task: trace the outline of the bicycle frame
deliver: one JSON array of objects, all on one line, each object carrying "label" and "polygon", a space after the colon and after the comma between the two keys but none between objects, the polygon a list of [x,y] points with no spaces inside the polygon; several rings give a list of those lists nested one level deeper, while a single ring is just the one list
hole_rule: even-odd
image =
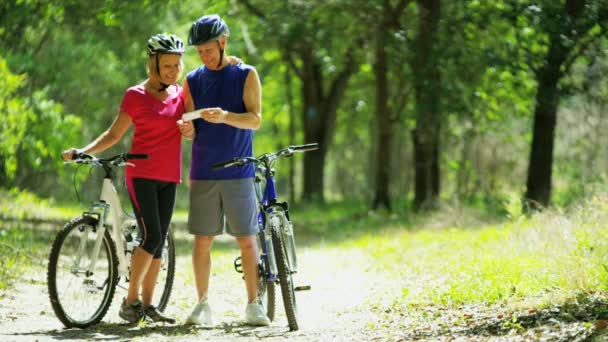
[{"label": "bicycle frame", "polygon": [[[89,269],[92,269],[96,262],[103,241],[103,237],[106,229],[111,229],[111,235],[114,240],[118,258],[118,264],[119,276],[128,276],[128,266],[126,262],[124,246],[123,247],[120,224],[123,220],[122,214],[120,210],[121,206],[119,197],[110,174],[105,176],[103,182],[99,202],[92,204],[89,210],[86,214],[98,216],[98,221],[96,229],[97,236],[92,253]],[[84,248],[84,239],[81,243],[81,248]]]},{"label": "bicycle frame", "polygon": [[[267,278],[271,281],[277,281],[277,272],[276,265],[273,261],[274,257],[273,253],[270,253],[269,246],[267,242],[266,232],[267,214],[271,213],[269,203],[276,203],[276,193],[274,185],[274,178],[272,175],[272,171],[267,171],[265,167],[261,166],[256,166],[256,193],[258,200],[259,210],[258,214],[259,234],[258,232],[262,253],[261,258],[267,272]],[[260,177],[264,178],[264,183],[263,190],[261,185],[262,179]]]}]

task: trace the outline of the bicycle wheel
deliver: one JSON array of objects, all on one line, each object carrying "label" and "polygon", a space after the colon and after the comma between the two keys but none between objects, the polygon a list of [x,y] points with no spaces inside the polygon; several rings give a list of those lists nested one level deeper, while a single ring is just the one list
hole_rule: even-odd
[{"label": "bicycle wheel", "polygon": [[[168,303],[171,293],[174,281],[175,267],[175,245],[172,231],[170,230],[165,241],[162,253],[161,264],[153,297],[152,302],[160,311],[164,311]],[[130,243],[125,244],[125,252],[132,254],[137,246],[139,246],[141,239],[139,236],[139,232],[136,221],[132,220],[123,224],[123,236],[125,236]],[[130,260],[128,267],[130,271]],[[127,277],[127,283],[129,280]],[[130,231],[125,231],[127,229]]]},{"label": "bicycle wheel", "polygon": [[153,302],[160,311],[164,311],[168,303],[171,293],[174,281],[175,267],[175,245],[172,231],[169,231],[163,250],[160,270],[157,281],[156,290],[153,298]]},{"label": "bicycle wheel", "polygon": [[271,234],[278,272],[282,295],[289,327],[291,331],[295,331],[299,329],[297,319],[297,311],[294,287],[287,251],[281,232],[282,228],[282,222],[278,216],[270,218]]},{"label": "bicycle wheel", "polygon": [[111,304],[118,279],[118,263],[115,246],[107,229],[104,234],[99,252],[94,264],[91,265],[92,252],[97,238],[96,228],[97,220],[90,216],[80,216],[69,221],[59,233],[53,243],[49,259],[47,274],[47,282],[50,300],[54,311],[59,320],[68,328],[74,327],[83,328],[96,324],[104,317]]},{"label": "bicycle wheel", "polygon": [[275,287],[274,281],[269,281],[268,276],[269,272],[265,270],[265,267],[262,262],[260,265],[260,271],[258,285],[258,297],[261,301],[266,303],[266,314],[270,321],[274,321],[275,313]]}]

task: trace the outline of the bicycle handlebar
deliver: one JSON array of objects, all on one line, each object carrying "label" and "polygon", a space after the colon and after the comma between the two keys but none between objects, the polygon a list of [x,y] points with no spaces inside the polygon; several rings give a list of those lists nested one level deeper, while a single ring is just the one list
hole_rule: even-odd
[{"label": "bicycle handlebar", "polygon": [[237,157],[227,161],[212,164],[212,168],[215,170],[236,166],[242,167],[250,163],[268,163],[280,158],[284,157],[288,157],[292,155],[296,152],[305,152],[315,150],[319,147],[318,143],[310,143],[312,144],[296,145],[292,145],[287,148],[282,149],[276,152],[264,154],[256,158],[250,157]]},{"label": "bicycle handlebar", "polygon": [[312,144],[297,145],[293,146],[293,145],[288,148],[292,149],[295,152],[303,152],[310,151],[318,149],[319,145],[318,143],[310,143]]},{"label": "bicycle handlebar", "polygon": [[148,159],[150,155],[146,154],[139,154],[123,153],[107,158],[98,158],[92,155],[84,153],[75,153],[72,157],[72,161],[76,163],[83,164],[105,165],[109,164],[119,166],[125,164],[128,160],[135,159]]}]

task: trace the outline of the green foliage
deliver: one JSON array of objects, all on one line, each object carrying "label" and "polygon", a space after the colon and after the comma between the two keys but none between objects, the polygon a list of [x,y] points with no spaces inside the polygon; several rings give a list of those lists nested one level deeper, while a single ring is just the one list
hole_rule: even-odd
[{"label": "green foliage", "polygon": [[14,147],[19,144],[26,132],[26,126],[28,111],[27,105],[24,100],[16,96],[17,90],[20,88],[25,78],[24,75],[15,75],[11,73],[4,59],[0,59],[0,79],[4,80],[0,84],[0,112],[6,113],[0,117],[1,122],[0,141],[0,158],[5,164],[0,166],[4,169],[7,178],[11,179],[15,175],[17,167],[17,157]]},{"label": "green foliage", "polygon": [[[48,171],[56,170],[61,164],[58,160],[59,153],[66,142],[74,141],[80,128],[80,122],[76,117],[64,114],[62,106],[49,99],[44,91],[37,91],[25,98],[20,96],[22,90],[26,85],[27,79],[25,75],[14,75],[8,68],[6,61],[0,57],[0,79],[5,80],[0,87],[0,112],[5,113],[0,118],[0,124],[2,128],[0,135],[0,158],[3,162],[2,167],[5,171],[5,177],[0,185],[6,186],[29,174],[38,173],[43,174]],[[49,132],[59,133],[61,134],[49,134]]]},{"label": "green foliage", "polygon": [[[271,151],[288,144],[305,142],[302,125],[304,96],[297,72],[304,65],[297,51],[313,51],[315,73],[324,83],[314,97],[330,91],[329,85],[344,65],[348,51],[355,51],[359,57],[357,74],[353,77],[338,109],[334,135],[327,140],[329,148],[325,170],[327,199],[366,203],[373,192],[377,146],[375,114],[375,84],[373,48],[382,7],[380,1],[276,2],[261,0],[247,1],[262,13],[260,17],[243,2],[157,2],[27,0],[0,3],[0,110],[3,114],[0,123],[0,186],[29,188],[44,196],[72,197],[68,190],[72,168],[63,166],[56,156],[64,148],[84,145],[107,128],[116,114],[125,88],[145,79],[145,41],[150,35],[162,31],[174,32],[185,39],[191,22],[205,13],[220,13],[232,28],[228,52],[257,67],[263,83],[263,125],[256,133],[255,154]],[[507,211],[515,214],[515,200],[524,189],[531,136],[531,117],[536,89],[535,73],[543,66],[551,35],[561,29],[564,1],[465,1],[442,2],[439,37],[441,81],[441,111],[445,114],[441,123],[441,198],[497,213]],[[554,177],[554,204],[565,205],[579,201],[605,182],[608,167],[605,131],[606,68],[605,13],[605,1],[590,1],[580,22],[589,31],[588,36],[565,35],[566,44],[580,44],[568,78],[559,84],[564,93],[556,138]],[[417,3],[412,1],[401,13],[396,13],[384,47],[388,57],[391,125],[395,134],[390,169],[392,198],[400,202],[411,199],[414,181],[411,129],[417,125],[412,115],[415,101],[409,60],[416,57]],[[298,156],[292,164],[284,160],[278,167],[279,189],[300,192],[303,158]],[[186,72],[201,64],[193,48],[188,48],[185,57]],[[184,180],[190,163],[189,143],[184,143]],[[110,153],[129,149],[128,135]],[[178,197],[178,207],[187,208],[186,188]],[[296,189],[288,189],[286,185],[293,167]],[[406,204],[397,206],[400,215],[408,208]],[[290,126],[294,123],[296,132],[291,137]],[[92,195],[97,189],[84,187]]]}]

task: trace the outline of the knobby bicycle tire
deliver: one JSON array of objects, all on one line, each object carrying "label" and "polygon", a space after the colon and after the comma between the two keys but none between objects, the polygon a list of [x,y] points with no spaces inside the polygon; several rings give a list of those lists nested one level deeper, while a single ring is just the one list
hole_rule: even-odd
[{"label": "knobby bicycle tire", "polygon": [[274,321],[275,313],[275,305],[276,299],[275,286],[274,281],[269,281],[268,276],[270,272],[264,270],[265,266],[260,266],[259,278],[258,285],[258,298],[263,302],[266,298],[266,314],[270,321]]},{"label": "knobby bicycle tire", "polygon": [[[59,262],[70,261],[64,259],[79,258],[80,246],[73,254],[69,249],[68,244],[73,241],[80,243],[85,233],[90,231],[92,237],[98,235],[92,231],[97,225],[97,220],[90,216],[79,216],[69,221],[55,238],[50,253],[47,274],[47,281],[49,296],[53,310],[60,321],[68,328],[74,327],[85,328],[98,323],[106,314],[111,304],[118,280],[118,262],[115,245],[108,230],[105,230],[98,260],[107,270],[107,275],[95,272],[88,274],[79,274],[79,269],[75,271],[73,265],[66,274],[71,279],[58,279],[63,276],[58,272],[66,271],[57,266]],[[101,299],[98,304],[86,305],[78,300],[73,303],[64,302],[62,298],[63,291],[67,291],[70,285],[75,285],[78,291],[83,291],[85,297],[92,297],[97,293],[101,294]],[[77,311],[86,309],[88,305],[92,307],[92,314],[81,317],[76,317]],[[84,262],[80,262],[87,266],[88,259],[84,252]],[[89,246],[83,250],[88,253],[92,250],[92,246]],[[99,285],[95,279],[101,275]],[[72,233],[77,236],[72,239]],[[62,250],[68,254],[63,255]],[[105,255],[105,260],[100,259]]]},{"label": "knobby bicycle tire", "polygon": [[[167,305],[172,291],[172,287],[174,282],[175,266],[175,244],[173,236],[173,232],[169,231],[166,241],[167,247],[167,264],[166,277],[164,280],[163,291],[157,306],[160,311],[164,311]],[[162,268],[159,277],[164,274]],[[163,258],[166,256],[163,254]],[[164,260],[161,262],[164,263]]]},{"label": "knobby bicycle tire", "polygon": [[[169,229],[163,248],[161,259],[161,264],[156,282],[156,285],[152,302],[161,312],[165,310],[169,300],[174,282],[175,268],[176,263],[175,256],[175,242],[173,234]],[[131,258],[126,258],[128,272],[130,275],[131,264],[130,266],[132,256],[135,250],[139,245],[141,241],[140,233],[135,220],[128,220],[122,224],[122,235],[126,240],[123,237],[124,249],[127,256],[131,253]],[[124,286],[118,287],[126,289],[129,287],[130,277],[126,277]]]},{"label": "knobby bicycle tire", "polygon": [[293,281],[291,272],[287,258],[286,248],[281,233],[281,225],[283,224],[273,220],[271,222],[271,234],[276,261],[279,279],[284,305],[289,327],[291,331],[295,331],[299,329],[297,318],[296,302]]}]

